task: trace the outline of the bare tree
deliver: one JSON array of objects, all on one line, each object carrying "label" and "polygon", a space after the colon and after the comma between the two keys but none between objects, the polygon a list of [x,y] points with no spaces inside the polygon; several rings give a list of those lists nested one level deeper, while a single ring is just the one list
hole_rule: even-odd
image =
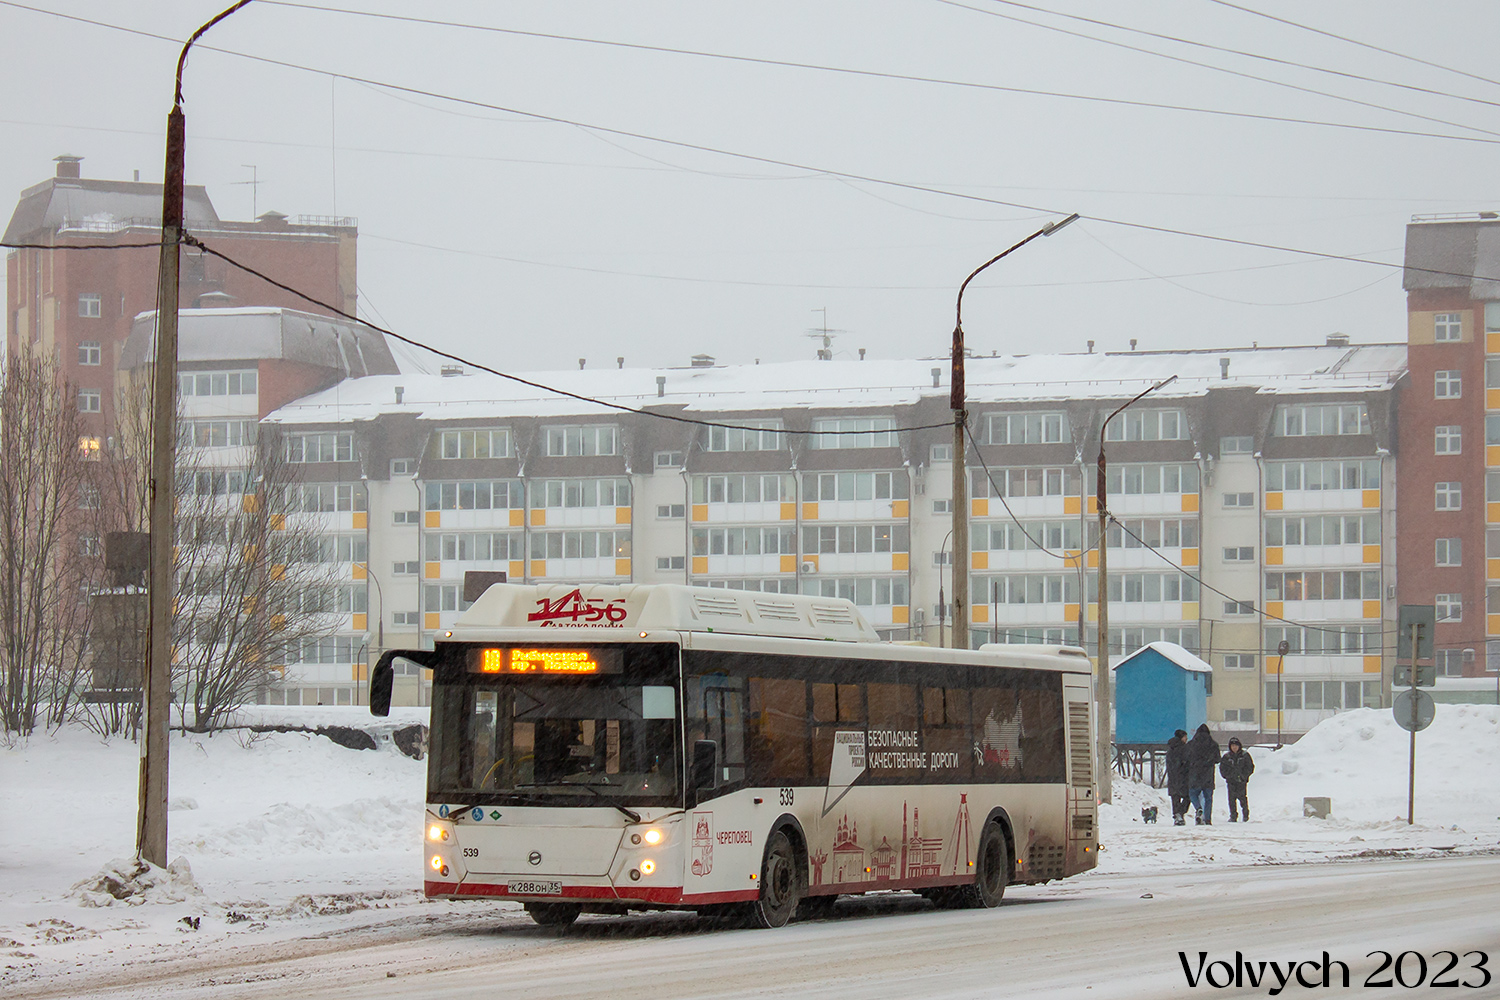
[{"label": "bare tree", "polygon": [[32,734],[40,718],[53,727],[65,718],[78,687],[88,606],[85,595],[87,572],[78,559],[79,502],[89,460],[100,444],[88,435],[77,409],[76,387],[61,378],[50,360],[27,353],[9,356],[0,386],[0,577],[0,671],[3,675],[0,718],[7,733]]},{"label": "bare tree", "polygon": [[[172,688],[182,726],[199,732],[220,728],[230,713],[278,679],[289,649],[333,631],[338,597],[335,564],[316,560],[324,547],[315,527],[292,515],[301,510],[296,466],[288,461],[280,436],[248,419],[231,423],[181,421],[175,468],[176,493]],[[118,431],[111,459],[102,466],[95,524],[98,537],[145,530],[148,522],[150,379],[143,376],[129,378],[120,391]],[[132,659],[137,665],[132,678],[136,689],[144,662],[148,609],[142,591],[116,577],[95,589],[95,610],[93,660],[95,679],[127,672],[116,665]],[[106,691],[86,706],[89,723],[104,733],[135,729],[139,702],[110,696]],[[122,648],[133,643],[133,655],[122,655]]]}]

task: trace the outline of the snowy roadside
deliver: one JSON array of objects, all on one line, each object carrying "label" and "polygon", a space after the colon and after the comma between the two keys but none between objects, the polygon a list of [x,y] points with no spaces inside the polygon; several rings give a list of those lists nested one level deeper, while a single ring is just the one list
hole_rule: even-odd
[{"label": "snowy roadside", "polygon": [[[146,873],[138,904],[116,899],[99,875],[134,844],[137,746],[69,729],[0,753],[0,987],[54,987],[100,962],[146,970],[235,951],[333,950],[350,935],[404,936],[474,915],[490,926],[528,923],[514,904],[430,903],[419,895],[424,764],[390,749],[354,752],[308,732],[173,737],[170,812],[173,873]],[[1500,708],[1442,705],[1433,726],[1418,737],[1417,824],[1406,825],[1406,736],[1384,711],[1367,710],[1340,715],[1280,752],[1254,751],[1258,768],[1249,788],[1254,822],[1229,825],[1221,783],[1213,826],[1172,827],[1164,792],[1117,780],[1112,804],[1101,808],[1101,866],[1096,872],[1031,892],[1073,894],[1120,875],[1387,856],[1500,851],[1500,775],[1487,759],[1500,734]],[[316,718],[271,720],[319,725],[358,724],[358,710],[322,708]],[[1303,818],[1302,797],[1330,796],[1332,819]],[[1165,823],[1143,824],[1141,806],[1156,804]],[[130,861],[117,863],[115,882],[131,878]]]}]

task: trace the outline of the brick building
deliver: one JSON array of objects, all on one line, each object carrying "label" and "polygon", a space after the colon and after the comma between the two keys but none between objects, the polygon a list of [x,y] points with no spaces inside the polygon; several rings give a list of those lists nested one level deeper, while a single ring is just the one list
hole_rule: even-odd
[{"label": "brick building", "polygon": [[[80,408],[103,437],[114,428],[114,378],[136,315],[155,309],[159,254],[156,247],[83,252],[25,249],[7,252],[6,351],[29,349],[51,354],[65,378],[77,387]],[[251,223],[221,220],[203,186],[187,186],[184,205],[185,229],[219,251],[349,313],[355,312],[357,226],[354,219],[302,218],[294,220],[270,211]],[[4,233],[3,243],[57,246],[140,244],[160,239],[161,184],[83,178],[79,157],[59,156],[55,176],[24,191]],[[320,313],[320,308],[192,247],[182,249],[180,303],[185,308],[208,305],[275,306]]]},{"label": "brick building", "polygon": [[1437,658],[1439,674],[1452,677],[1494,676],[1500,667],[1500,222],[1492,212],[1465,216],[1418,217],[1407,229],[1404,283],[1407,294],[1409,379],[1401,385],[1401,499],[1406,505],[1399,541],[1401,603],[1437,605]]}]

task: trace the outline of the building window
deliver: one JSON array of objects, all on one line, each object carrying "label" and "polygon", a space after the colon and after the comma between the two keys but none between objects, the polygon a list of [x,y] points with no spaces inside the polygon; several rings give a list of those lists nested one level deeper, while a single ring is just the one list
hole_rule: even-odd
[{"label": "building window", "polygon": [[930,463],[942,463],[951,462],[953,458],[953,450],[951,444],[935,444],[930,447],[929,456]]},{"label": "building window", "polygon": [[532,507],[570,508],[626,507],[631,504],[629,479],[596,479],[534,480],[531,484]]},{"label": "building window", "polygon": [[85,483],[80,486],[79,507],[84,510],[96,510],[100,508],[101,494],[99,487],[90,483]]},{"label": "building window", "polygon": [[1255,560],[1255,550],[1253,546],[1243,546],[1239,547],[1223,547],[1223,559],[1227,562],[1250,562]]},{"label": "building window", "polygon": [[580,426],[552,426],[545,428],[546,454],[553,457],[610,456],[618,454],[618,433],[616,425],[584,425]]},{"label": "building window", "polygon": [[1266,520],[1265,536],[1267,546],[1303,546],[1380,544],[1380,514],[1366,514],[1343,514],[1294,516],[1282,518],[1273,517]]},{"label": "building window", "polygon": [[685,463],[685,456],[683,451],[656,451],[654,455],[654,466],[658,469],[682,468]]},{"label": "building window", "polygon": [[1436,482],[1435,487],[1435,511],[1453,511],[1460,510],[1462,505],[1461,482]]},{"label": "building window", "polygon": [[1463,602],[1461,594],[1454,593],[1436,594],[1434,600],[1437,621],[1458,622],[1462,620]]},{"label": "building window", "polygon": [[1377,600],[1380,596],[1380,572],[1375,570],[1290,571],[1265,573],[1265,598],[1274,601],[1345,601]]},{"label": "building window", "polygon": [[814,449],[859,449],[897,447],[898,442],[894,417],[845,417],[813,420],[811,429],[814,433],[809,437],[809,446]]},{"label": "building window", "polygon": [[803,475],[804,500],[812,502],[825,502],[871,500],[909,500],[909,482],[905,472],[845,472],[841,473],[808,473]]},{"label": "building window", "polygon": [[1461,397],[1462,385],[1461,374],[1460,370],[1439,370],[1434,373],[1434,395],[1436,399],[1455,399]]},{"label": "building window", "polygon": [[944,567],[952,565],[952,556],[953,554],[951,550],[944,550],[932,552],[932,565],[936,567]]},{"label": "building window", "polygon": [[420,524],[420,516],[418,511],[414,510],[395,510],[392,515],[392,521],[393,525],[407,525],[414,526]]},{"label": "building window", "polygon": [[1252,454],[1254,449],[1254,436],[1227,436],[1220,439],[1220,455],[1245,454]]},{"label": "building window", "polygon": [[427,482],[425,488],[425,506],[427,510],[484,510],[517,509],[523,507],[523,490],[519,481],[490,481]]},{"label": "building window", "polygon": [[507,428],[446,430],[440,433],[440,454],[443,459],[474,459],[503,458],[509,456],[510,433]]},{"label": "building window", "polygon": [[102,404],[102,397],[99,390],[89,389],[80,389],[77,395],[77,406],[80,413],[96,413],[101,412]]},{"label": "building window", "polygon": [[707,428],[707,450],[711,452],[742,452],[777,451],[783,448],[780,420],[745,420],[739,422],[741,426],[734,427],[714,426]]},{"label": "building window", "polygon": [[184,373],[179,375],[179,394],[185,396],[255,395],[257,391],[257,372],[252,370],[193,373]]},{"label": "building window", "polygon": [[1186,422],[1182,409],[1138,409],[1132,408],[1111,421],[1107,429],[1106,441],[1137,441],[1180,440],[1187,439]]},{"label": "building window", "polygon": [[1106,475],[1106,489],[1111,494],[1124,495],[1188,494],[1199,492],[1199,467],[1193,463],[1170,463],[1162,464],[1109,465]]},{"label": "building window", "polygon": [[[793,500],[794,484],[791,474],[750,474],[748,475],[702,476],[693,477],[691,484],[692,503],[767,503]],[[851,478],[857,474],[847,473]]]},{"label": "building window", "polygon": [[397,561],[392,563],[392,574],[395,576],[415,576],[419,574],[420,569],[420,565],[418,561]]},{"label": "building window", "polygon": [[1462,428],[1458,425],[1440,425],[1435,428],[1435,455],[1456,455],[1461,454],[1462,442]]},{"label": "building window", "polygon": [[1371,428],[1366,406],[1362,403],[1330,403],[1326,404],[1281,404],[1276,407],[1273,418],[1273,435],[1286,437],[1338,435],[1342,436],[1368,434]]},{"label": "building window", "polygon": [[354,460],[354,437],[352,433],[322,433],[318,434],[293,434],[286,437],[286,461],[293,463],[345,462]]},{"label": "building window", "polygon": [[656,567],[658,571],[681,570],[685,568],[685,556],[659,556],[656,560]]},{"label": "building window", "polygon": [[78,344],[78,364],[88,366],[96,366],[102,364],[102,347],[100,342],[94,341],[85,341]]},{"label": "building window", "polygon": [[413,611],[395,611],[392,615],[392,622],[393,626],[398,626],[417,627],[420,623],[420,617],[419,612]]},{"label": "building window", "polygon": [[87,293],[78,295],[78,317],[83,318],[100,318],[102,314],[102,298],[100,294],[94,293]]},{"label": "building window", "polygon": [[987,422],[987,444],[1013,444],[1060,443],[1071,439],[1066,412],[1020,412],[1015,413],[989,415]]},{"label": "building window", "polygon": [[932,502],[932,513],[935,515],[951,515],[952,511],[952,500],[946,499],[934,499]]},{"label": "building window", "polygon": [[79,535],[79,555],[91,557],[99,555],[100,551],[100,541],[98,535],[88,534]]},{"label": "building window", "polygon": [[[904,522],[879,524],[844,524],[820,526],[804,526],[802,530],[802,553],[807,554],[833,554],[909,552],[909,529]],[[761,530],[772,532],[785,529],[751,529],[745,529],[747,534]],[[736,529],[721,529],[732,534]],[[781,551],[791,551],[786,546]],[[727,554],[736,554],[732,550]]]},{"label": "building window", "polygon": [[1451,342],[1460,342],[1462,333],[1462,314],[1455,312],[1434,314],[1434,341],[1438,343]]},{"label": "building window", "polygon": [[308,513],[366,511],[366,494],[364,489],[349,483],[321,483],[289,487],[289,498],[293,510]]},{"label": "building window", "polygon": [[[995,469],[988,473],[982,468],[972,470],[971,493],[972,498],[998,497],[1002,496],[1014,498],[1053,496],[1078,496],[1080,489],[1079,469],[1075,466],[1059,467],[1038,467]],[[1159,482],[1163,476],[1171,484],[1173,474],[1163,466],[1154,467],[1157,472],[1147,472],[1144,466],[1135,466],[1136,471],[1119,482],[1140,480],[1143,490],[1148,483]]]},{"label": "building window", "polygon": [[1224,721],[1228,722],[1251,723],[1255,723],[1255,710],[1252,708],[1241,708],[1237,709],[1224,709]]},{"label": "building window", "polygon": [[1223,659],[1223,665],[1225,669],[1238,670],[1253,670],[1256,666],[1256,654],[1238,653],[1236,654],[1226,654]]},{"label": "building window", "polygon": [[1440,649],[1435,651],[1435,668],[1438,676],[1458,677],[1463,676],[1463,668],[1465,661],[1473,659],[1473,651],[1461,649]]},{"label": "building window", "polygon": [[1437,538],[1435,542],[1435,565],[1439,567],[1456,567],[1462,564],[1461,538]]},{"label": "building window", "polygon": [[656,515],[658,519],[681,519],[685,517],[685,504],[663,504],[656,507]]},{"label": "building window", "polygon": [[428,561],[488,562],[493,561],[520,560],[524,555],[522,532],[481,532],[427,534],[424,539],[425,557]]},{"label": "building window", "polygon": [[1223,493],[1223,506],[1230,509],[1249,508],[1255,508],[1255,494],[1250,492]]},{"label": "building window", "polygon": [[1225,615],[1232,616],[1254,615],[1255,611],[1254,603],[1249,601],[1225,601],[1223,605],[1223,611]]},{"label": "building window", "polygon": [[[1196,548],[1199,544],[1198,522],[1196,518],[1147,518],[1116,521],[1108,526],[1106,537],[1109,548]],[[1068,542],[1069,548],[1076,545],[1076,537]],[[1049,548],[1060,548],[1060,544],[1047,543]],[[1097,530],[1091,523],[1091,533],[1096,534]]]},{"label": "building window", "polygon": [[390,475],[393,477],[412,475],[414,468],[414,463],[412,459],[406,458],[392,459],[389,466],[390,470]]}]

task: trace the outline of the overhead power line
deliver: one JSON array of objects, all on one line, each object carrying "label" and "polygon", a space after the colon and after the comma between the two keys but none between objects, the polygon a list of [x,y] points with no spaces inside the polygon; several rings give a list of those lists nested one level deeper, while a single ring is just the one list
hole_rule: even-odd
[{"label": "overhead power line", "polygon": [[[1500,145],[1500,137],[1459,135],[1338,122],[1091,95],[857,69],[681,49],[682,53],[710,58],[966,88],[1032,96],[1286,124],[1295,124],[1392,135]],[[711,149],[616,129],[590,125],[415,88],[210,45],[200,45],[196,48],[275,66],[332,77],[398,92],[422,96],[563,124],[570,124],[615,134],[715,152]],[[47,10],[10,0],[0,0],[1,5],[168,42],[181,42],[173,37],[94,19]],[[666,48],[558,35],[559,39],[641,49]],[[347,11],[351,14],[364,15],[362,11]],[[516,33],[515,29],[492,29]]]},{"label": "overhead power line", "polygon": [[[573,392],[500,370],[449,351],[445,351],[366,320],[310,295],[287,283],[278,280],[212,247],[190,234],[184,234],[183,243],[192,246],[274,286],[338,316],[378,332],[405,344],[425,350],[437,356],[540,391],[605,408],[688,425],[722,428],[762,433],[766,431],[764,427],[701,419],[678,414],[635,407]],[[948,428],[952,423],[945,421],[930,424],[878,429],[830,432],[794,429],[777,429],[774,433],[809,437],[835,433],[839,435],[866,435]]]}]

